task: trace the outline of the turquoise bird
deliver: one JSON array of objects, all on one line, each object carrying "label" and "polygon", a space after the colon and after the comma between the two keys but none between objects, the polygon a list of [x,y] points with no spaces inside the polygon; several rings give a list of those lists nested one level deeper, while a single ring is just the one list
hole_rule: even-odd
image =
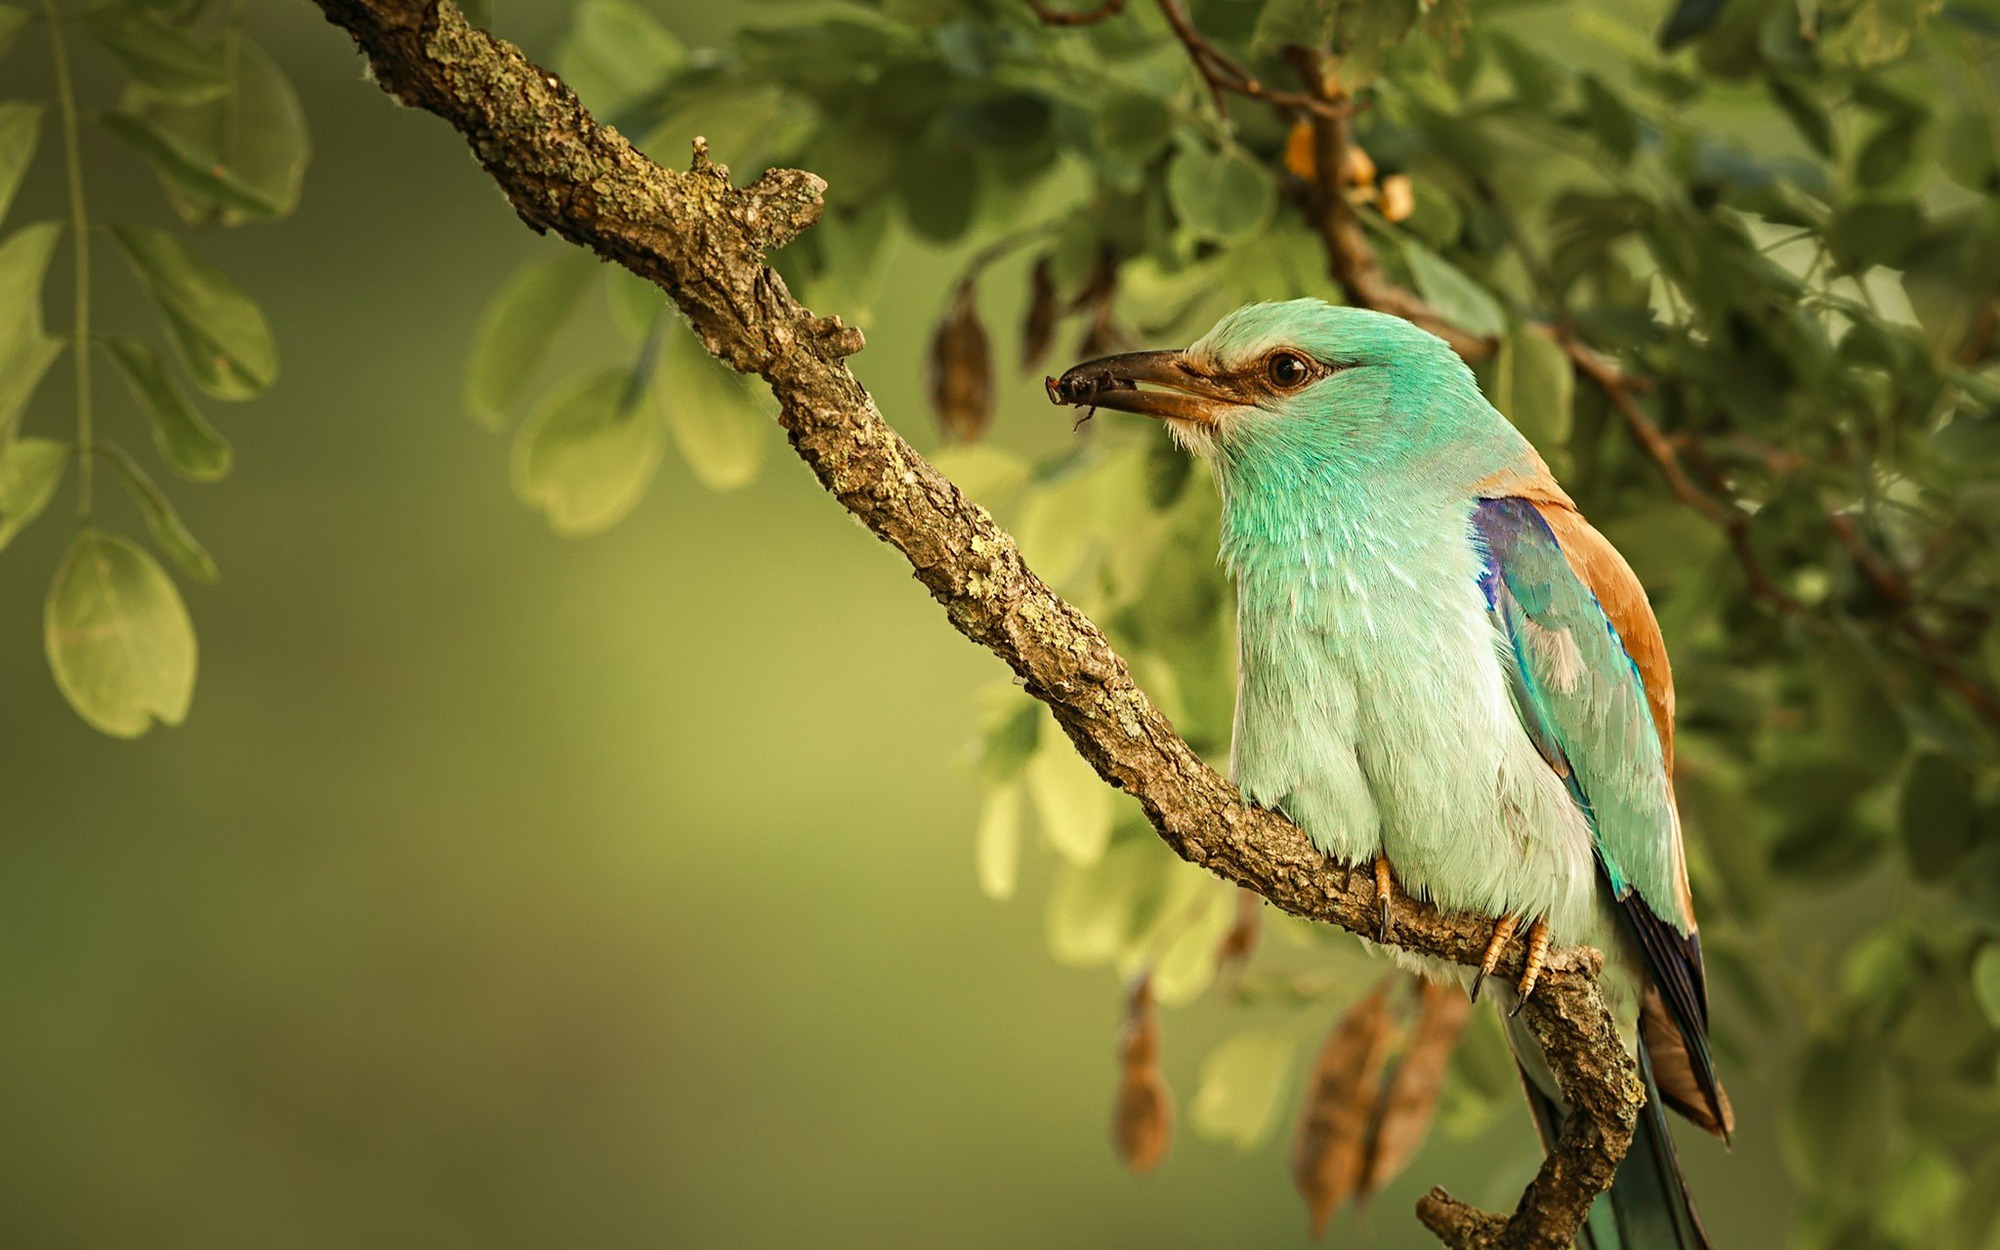
[{"label": "turquoise bird", "polygon": [[[1473,374],[1444,341],[1397,317],[1310,300],[1244,306],[1186,350],[1131,353],[1083,363],[1047,385],[1053,400],[1162,418],[1181,445],[1210,462],[1224,501],[1220,555],[1237,586],[1240,650],[1231,775],[1250,801],[1285,812],[1334,860],[1374,866],[1385,936],[1395,887],[1448,909],[1496,917],[1495,932],[1473,994],[1523,924],[1530,955],[1525,977],[1500,993],[1515,1009],[1533,990],[1551,945],[1590,944],[1611,954],[1604,988],[1645,1079],[1648,1101],[1629,1154],[1582,1234],[1592,1250],[1697,1250],[1710,1244],[1686,1191],[1662,1108],[1671,1107],[1725,1139],[1733,1119],[1709,1052],[1704,974],[1672,783],[1673,691],[1663,640],[1643,588],[1619,553],[1581,515],[1532,447],[1482,395]],[[1550,1074],[1524,1029],[1509,1029],[1543,1141],[1551,1141],[1564,1113]],[[1407,956],[1433,977],[1462,976],[1465,970]]]}]

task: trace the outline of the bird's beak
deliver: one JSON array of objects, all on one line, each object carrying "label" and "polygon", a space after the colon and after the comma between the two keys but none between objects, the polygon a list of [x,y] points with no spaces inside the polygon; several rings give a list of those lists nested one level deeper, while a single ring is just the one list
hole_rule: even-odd
[{"label": "bird's beak", "polygon": [[1191,367],[1181,351],[1128,352],[1078,364],[1058,378],[1046,378],[1047,393],[1054,404],[1125,411],[1158,418],[1178,419],[1202,425],[1214,425],[1225,411],[1242,403],[1244,398],[1231,392],[1226,386]]}]

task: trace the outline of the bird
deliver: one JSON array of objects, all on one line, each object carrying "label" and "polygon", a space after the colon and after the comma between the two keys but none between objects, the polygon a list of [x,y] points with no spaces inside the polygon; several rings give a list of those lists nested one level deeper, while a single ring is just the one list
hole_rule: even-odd
[{"label": "bird", "polygon": [[1674,693],[1664,639],[1642,584],[1615,547],[1586,520],[1534,448],[1483,395],[1473,371],[1445,341],[1399,316],[1309,299],[1241,306],[1186,349],[1120,353],[1080,364],[1045,384],[1054,403],[1156,417],[1185,450],[1209,462],[1223,502],[1218,554],[1236,586],[1239,650],[1230,775],[1249,802],[1283,812],[1332,860],[1372,868],[1387,943],[1396,891],[1496,920],[1480,970],[1400,954],[1431,978],[1462,977],[1475,998],[1516,935],[1528,946],[1524,976],[1496,989],[1537,1129],[1550,1146],[1565,1114],[1554,1080],[1532,1037],[1513,1017],[1536,988],[1550,949],[1586,944],[1610,953],[1602,985],[1648,1096],[1628,1154],[1578,1236],[1587,1250],[1707,1250],[1711,1243],[1686,1188],[1664,1113],[1669,1107],[1726,1141],[1734,1121],[1709,1048],[1706,983],[1672,778]]}]

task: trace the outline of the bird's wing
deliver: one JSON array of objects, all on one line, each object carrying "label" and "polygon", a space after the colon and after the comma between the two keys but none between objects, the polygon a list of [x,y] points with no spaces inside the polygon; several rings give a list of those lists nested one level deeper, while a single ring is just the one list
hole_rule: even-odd
[{"label": "bird's wing", "polygon": [[1509,645],[1514,702],[1523,726],[1587,815],[1595,835],[1598,863],[1640,944],[1647,971],[1686,1044],[1693,1078],[1719,1124],[1725,1116],[1707,1045],[1707,1006],[1702,958],[1686,878],[1680,826],[1668,771],[1671,701],[1645,680],[1648,666],[1665,679],[1665,655],[1643,590],[1616,551],[1569,507],[1509,496],[1478,500],[1472,522],[1485,559],[1482,583],[1495,623]]}]

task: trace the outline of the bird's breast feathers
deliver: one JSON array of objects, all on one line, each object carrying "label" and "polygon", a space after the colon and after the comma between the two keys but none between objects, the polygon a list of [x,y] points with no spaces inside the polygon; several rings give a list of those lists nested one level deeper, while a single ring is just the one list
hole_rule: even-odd
[{"label": "bird's breast feathers", "polygon": [[[1480,585],[1481,555],[1471,540],[1469,504],[1455,516],[1401,519],[1326,516],[1288,532],[1266,525],[1264,534],[1235,534],[1224,550],[1239,587],[1240,681],[1233,772],[1251,800],[1284,809],[1328,854],[1351,863],[1385,852],[1406,889],[1453,909],[1549,916],[1559,936],[1578,941],[1592,936],[1596,913],[1591,834],[1581,813],[1521,727]],[[1563,639],[1546,643],[1559,666]]]}]

